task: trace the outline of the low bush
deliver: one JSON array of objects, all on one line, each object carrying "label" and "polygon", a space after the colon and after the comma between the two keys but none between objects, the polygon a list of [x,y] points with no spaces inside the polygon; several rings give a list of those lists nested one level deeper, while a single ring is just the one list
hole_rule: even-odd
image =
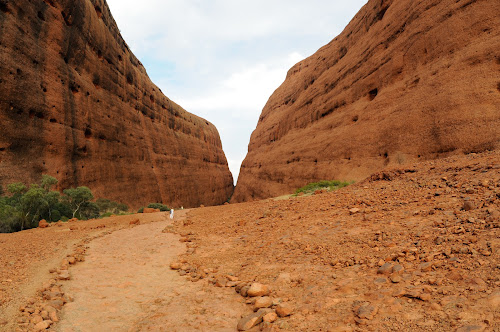
[{"label": "low bush", "polygon": [[128,208],[126,205],[115,202],[106,199],[94,201],[94,197],[90,189],[86,187],[82,187],[65,189],[62,194],[58,191],[50,190],[59,182],[55,178],[48,175],[43,175],[40,182],[36,184],[32,184],[28,187],[22,183],[12,183],[7,186],[7,191],[11,194],[6,196],[0,195],[0,233],[7,233],[19,231],[26,229],[37,227],[40,220],[44,219],[49,222],[62,221],[66,221],[72,218],[76,218],[84,220],[97,218],[107,213],[120,214],[127,212]]},{"label": "low bush", "polygon": [[353,183],[353,182],[344,182],[336,180],[330,180],[332,181],[325,180],[321,181],[307,184],[307,185],[296,190],[295,195],[297,195],[301,193],[305,194],[314,193],[315,191],[325,189],[329,191],[337,190],[341,188],[345,187]]},{"label": "low bush", "polygon": [[[147,208],[159,209],[161,212],[170,211],[170,209],[168,206],[161,203],[151,203],[147,205]],[[143,213],[145,207],[141,207],[138,211],[138,213]]]}]

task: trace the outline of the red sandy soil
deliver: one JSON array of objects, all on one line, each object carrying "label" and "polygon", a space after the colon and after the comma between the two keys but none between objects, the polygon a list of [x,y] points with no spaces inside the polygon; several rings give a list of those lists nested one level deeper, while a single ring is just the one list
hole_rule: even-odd
[{"label": "red sandy soil", "polygon": [[195,254],[185,256],[191,265],[217,268],[221,274],[232,273],[241,280],[254,281],[270,285],[273,290],[272,297],[288,302],[296,309],[290,319],[279,320],[272,325],[278,330],[302,331],[500,331],[500,230],[500,152],[489,152],[426,162],[381,172],[364,181],[335,192],[283,200],[271,200],[192,210],[187,221],[177,226],[180,233],[192,233],[189,237],[197,248]]},{"label": "red sandy soil", "polygon": [[[500,152],[487,152],[421,163],[398,169],[387,169],[361,182],[338,191],[305,196],[188,210],[186,218],[180,214],[172,227],[164,213],[111,218],[104,220],[72,223],[0,236],[0,296],[1,302],[0,331],[29,330],[36,326],[28,320],[52,310],[48,305],[68,302],[56,314],[60,322],[53,324],[48,330],[71,331],[109,329],[121,331],[235,331],[239,319],[252,313],[254,298],[240,296],[246,285],[256,282],[269,286],[274,310],[280,303],[293,309],[291,316],[278,318],[275,322],[258,324],[252,331],[500,331],[500,262],[498,252],[500,245]],[[65,275],[67,267],[70,280],[54,280]],[[179,277],[169,266],[179,270]],[[129,224],[139,218],[139,224]],[[67,261],[73,257],[76,264]]]}]

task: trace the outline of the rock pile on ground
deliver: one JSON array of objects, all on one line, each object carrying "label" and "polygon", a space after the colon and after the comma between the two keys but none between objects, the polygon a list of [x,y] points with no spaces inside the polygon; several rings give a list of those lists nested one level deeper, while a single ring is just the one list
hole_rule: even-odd
[{"label": "rock pile on ground", "polygon": [[[500,329],[499,291],[500,287],[500,152],[487,152],[413,164],[403,168],[388,168],[361,182],[334,192],[298,197],[192,210],[188,219],[177,224],[176,231],[189,236],[190,244],[195,250],[183,256],[184,265],[217,270],[219,275],[235,275],[241,280],[268,285],[273,293],[247,301],[255,311],[268,300],[266,296],[293,304],[293,314],[284,320],[276,306],[277,320],[265,328],[283,331],[492,331]],[[241,328],[263,321],[263,310],[240,321]],[[240,292],[247,296],[248,289],[243,287]]]},{"label": "rock pile on ground", "polygon": [[[62,313],[72,308],[76,321],[86,318],[77,315],[83,296],[96,296],[96,287],[86,292],[79,283],[73,292],[68,286],[83,276],[75,272],[99,260],[96,242],[105,247],[112,236],[115,251],[100,263],[116,259],[116,265],[128,264],[123,250],[136,234],[143,243],[141,251],[133,254],[137,266],[149,271],[160,280],[175,280],[176,286],[169,292],[138,300],[141,304],[137,318],[119,311],[134,330],[154,330],[161,326],[182,327],[213,331],[431,331],[495,331],[500,329],[500,152],[484,152],[413,164],[403,168],[387,168],[360,182],[335,192],[189,210],[187,218],[178,218],[173,226],[166,224],[154,225],[149,222],[170,220],[167,213],[138,214],[95,221],[63,223],[14,234],[0,234],[0,330],[14,331],[72,326]],[[122,297],[140,294],[146,289],[136,282],[132,285],[122,281],[140,273],[128,272],[135,275],[121,275],[115,290]],[[105,310],[113,300],[113,287],[107,287],[105,298],[99,300],[107,315],[115,315]],[[174,241],[184,247],[164,261],[158,258],[172,250]],[[82,264],[87,246],[94,248],[93,257]],[[86,272],[93,275],[101,271],[97,267]],[[122,242],[119,233],[127,233],[127,240]],[[171,277],[172,269],[184,278]],[[129,264],[128,271],[136,271],[135,267]],[[142,267],[147,257],[152,261]],[[109,235],[94,242],[94,238]]]}]

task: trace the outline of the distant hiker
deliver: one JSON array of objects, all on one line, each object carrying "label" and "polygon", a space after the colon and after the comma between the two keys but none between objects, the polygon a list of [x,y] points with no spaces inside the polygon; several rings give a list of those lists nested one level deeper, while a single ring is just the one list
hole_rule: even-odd
[{"label": "distant hiker", "polygon": [[170,219],[174,219],[174,210],[173,207],[170,211]]}]

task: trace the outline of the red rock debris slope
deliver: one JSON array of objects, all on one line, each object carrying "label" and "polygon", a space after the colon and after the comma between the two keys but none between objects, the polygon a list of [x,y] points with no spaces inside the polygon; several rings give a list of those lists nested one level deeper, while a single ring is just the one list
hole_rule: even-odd
[{"label": "red rock debris slope", "polygon": [[427,0],[413,1],[391,0],[369,0],[341,34],[310,57],[291,68],[284,83],[273,94],[264,108],[250,142],[248,155],[243,163],[233,200],[237,202],[279,196],[315,180],[326,179],[359,180],[387,165],[412,162],[419,158],[426,160],[457,153],[490,150],[498,147],[500,138],[500,56],[498,52],[500,45],[500,8],[497,1],[481,0]]},{"label": "red rock debris slope", "polygon": [[125,43],[105,1],[101,0],[29,0],[10,1],[0,0],[0,183],[4,185],[14,181],[38,181],[43,172],[59,179],[61,188],[80,185],[89,186],[97,196],[109,198],[135,206],[150,202],[163,202],[177,206],[193,206],[219,204],[225,202],[233,191],[232,179],[216,128],[208,122],[187,112],[164,95],[149,79],[145,69]]},{"label": "red rock debris slope", "polygon": [[[273,309],[279,302],[292,309],[291,317],[280,318],[272,324],[262,323],[263,331],[329,331],[336,332],[359,331],[500,331],[500,151],[457,156],[384,170],[361,182],[338,191],[284,200],[271,200],[192,210],[187,220],[178,223],[178,230],[190,242],[191,252],[185,256],[188,279],[196,280],[205,269],[216,269],[221,278],[227,275],[247,283],[256,282],[270,286]],[[211,281],[223,287],[236,286],[216,279]],[[245,301],[249,304],[263,300],[246,297]],[[253,311],[250,304],[246,316]]]}]

